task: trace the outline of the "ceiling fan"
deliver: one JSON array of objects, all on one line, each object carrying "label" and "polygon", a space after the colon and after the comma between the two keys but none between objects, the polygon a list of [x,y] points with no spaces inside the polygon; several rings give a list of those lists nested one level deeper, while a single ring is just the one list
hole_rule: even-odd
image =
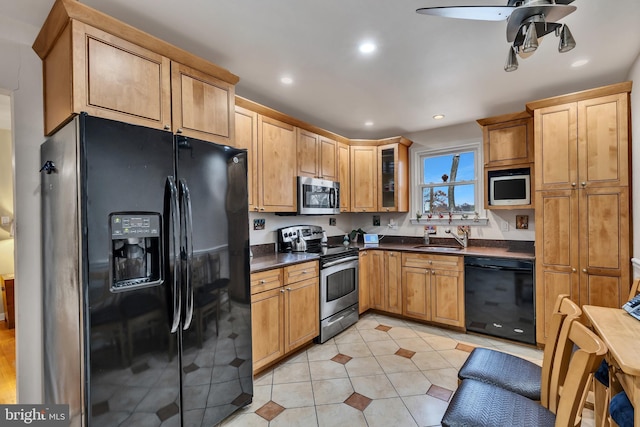
[{"label": "ceiling fan", "polygon": [[575,0],[508,0],[507,6],[459,6],[429,7],[417,9],[416,13],[451,18],[493,21],[507,21],[506,33],[508,42],[511,43],[508,58],[504,68],[506,72],[515,71],[518,67],[516,53],[523,57],[528,56],[537,49],[540,38],[552,32],[560,38],[558,49],[560,53],[569,51],[575,47],[576,43],[567,25],[556,22],[576,10],[577,6],[569,5]]}]

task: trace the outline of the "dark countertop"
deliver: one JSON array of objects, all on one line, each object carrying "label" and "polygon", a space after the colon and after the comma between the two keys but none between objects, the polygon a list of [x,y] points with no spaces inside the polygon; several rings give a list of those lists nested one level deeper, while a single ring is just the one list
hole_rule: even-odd
[{"label": "dark countertop", "polygon": [[[372,247],[364,248],[364,245],[360,244],[352,245],[362,250],[389,250],[419,253],[458,256],[481,256],[502,258],[521,259],[531,260],[535,259],[535,253],[526,251],[516,251],[503,247],[470,246],[459,250],[451,251],[446,251],[438,250],[437,247],[443,245],[434,245],[430,247],[415,247],[422,245],[414,243],[381,243],[376,247]],[[253,257],[250,263],[250,269],[252,273],[270,269],[319,259],[318,254],[296,253],[271,253],[269,254]]]}]

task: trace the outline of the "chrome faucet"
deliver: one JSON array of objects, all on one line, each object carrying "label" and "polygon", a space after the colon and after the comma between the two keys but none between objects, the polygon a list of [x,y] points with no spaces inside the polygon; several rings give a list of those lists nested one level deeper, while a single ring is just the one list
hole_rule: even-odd
[{"label": "chrome faucet", "polygon": [[450,234],[459,244],[463,246],[463,248],[467,248],[468,246],[469,231],[471,231],[467,228],[462,228],[461,231],[463,231],[463,236],[461,237],[458,236],[457,233],[453,233],[450,228],[446,228],[448,229],[445,229],[445,233]]}]

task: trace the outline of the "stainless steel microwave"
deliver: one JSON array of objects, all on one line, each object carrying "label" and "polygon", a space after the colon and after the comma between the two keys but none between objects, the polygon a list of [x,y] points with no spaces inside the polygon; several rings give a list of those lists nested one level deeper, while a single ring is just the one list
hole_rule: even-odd
[{"label": "stainless steel microwave", "polygon": [[340,186],[338,182],[314,178],[304,177],[299,176],[297,180],[298,182],[298,214],[316,215],[327,214],[338,214],[340,211]]},{"label": "stainless steel microwave", "polygon": [[495,206],[526,205],[531,204],[530,175],[528,170],[514,170],[513,173],[504,173],[496,175],[489,174],[489,204]]}]

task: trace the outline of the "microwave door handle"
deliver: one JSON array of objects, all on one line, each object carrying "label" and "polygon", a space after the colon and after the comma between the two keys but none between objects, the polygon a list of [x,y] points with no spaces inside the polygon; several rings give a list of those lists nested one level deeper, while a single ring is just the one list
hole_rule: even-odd
[{"label": "microwave door handle", "polygon": [[330,208],[334,208],[336,207],[335,198],[335,190],[334,188],[330,188],[329,193],[329,206]]}]

